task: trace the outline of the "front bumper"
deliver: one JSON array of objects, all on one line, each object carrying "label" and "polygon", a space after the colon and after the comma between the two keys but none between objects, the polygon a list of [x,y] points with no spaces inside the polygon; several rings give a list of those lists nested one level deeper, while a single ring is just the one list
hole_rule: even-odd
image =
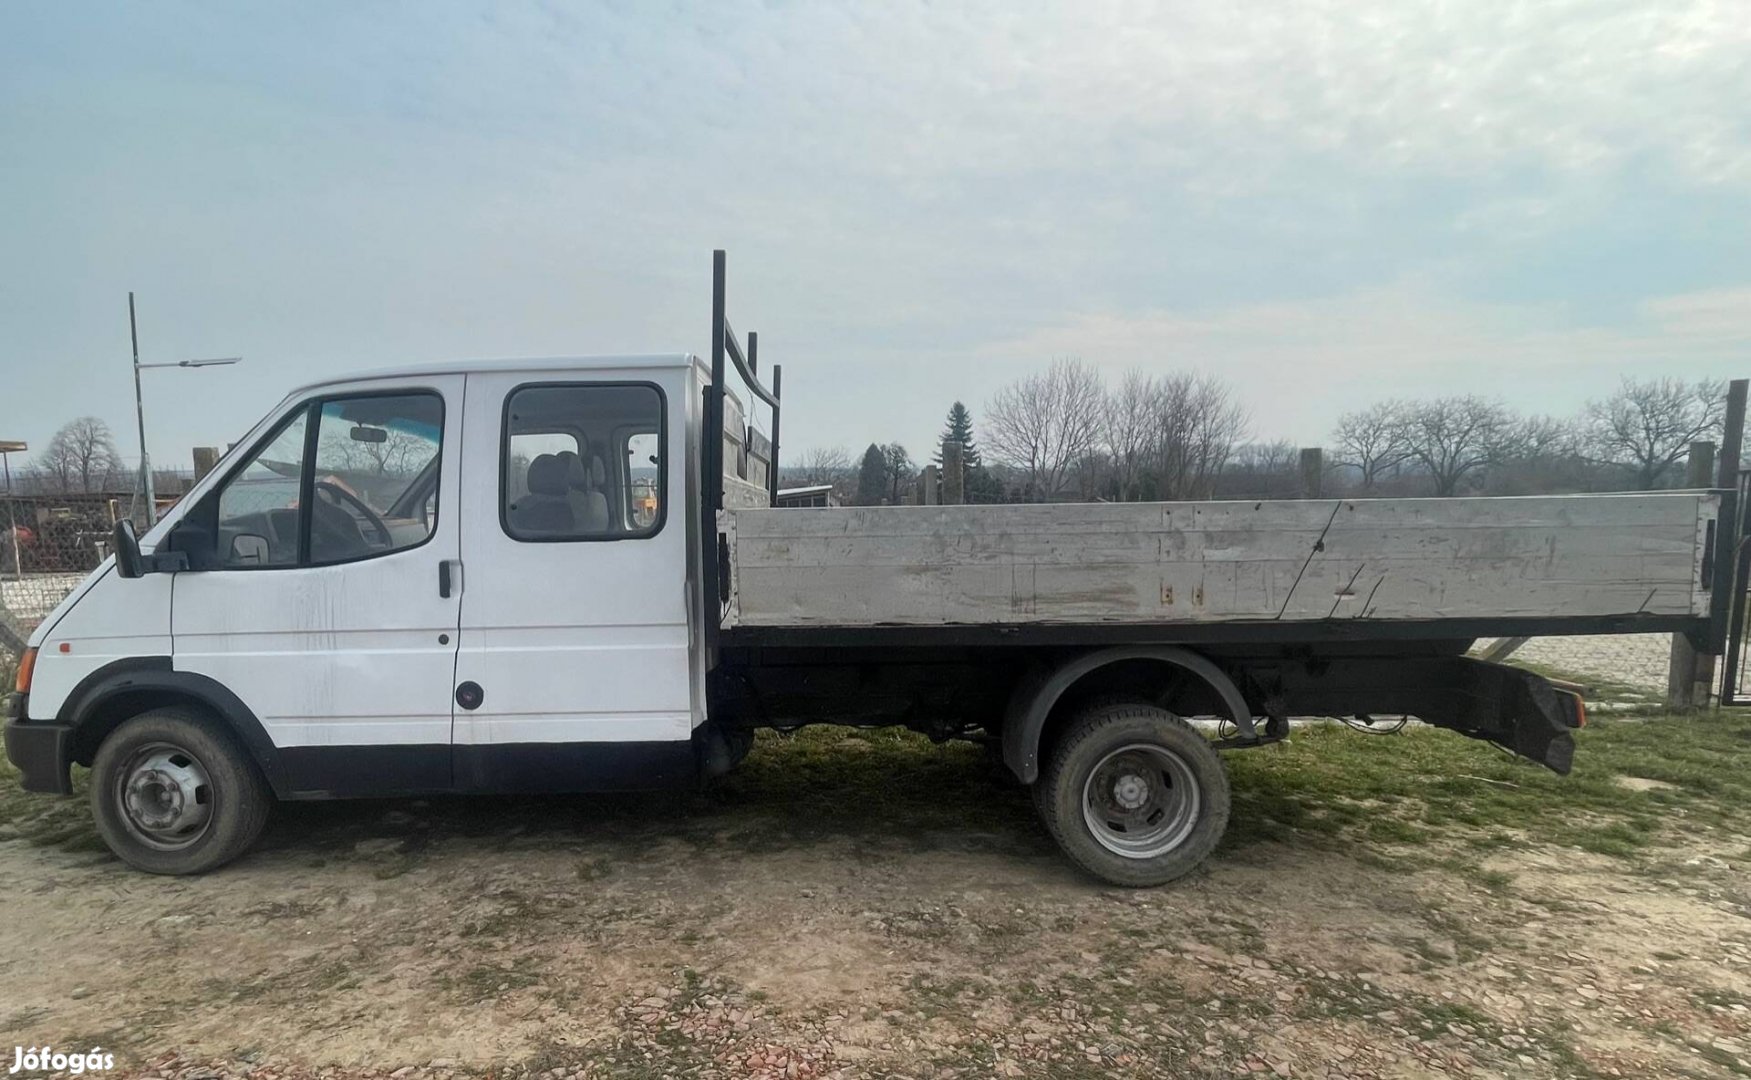
[{"label": "front bumper", "polygon": [[25,791],[67,795],[72,793],[70,770],[73,731],[70,726],[47,722],[35,722],[25,719],[25,695],[11,694],[4,701],[4,743],[7,757],[20,773],[20,784]]}]

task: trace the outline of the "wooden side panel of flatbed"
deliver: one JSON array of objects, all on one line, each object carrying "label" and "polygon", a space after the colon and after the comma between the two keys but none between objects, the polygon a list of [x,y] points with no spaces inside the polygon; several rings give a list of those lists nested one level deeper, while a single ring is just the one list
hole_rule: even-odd
[{"label": "wooden side panel of flatbed", "polygon": [[1589,617],[1633,615],[1706,616],[1704,553],[1720,500],[1708,492],[1669,493],[1491,498],[1019,505],[728,510],[721,519],[730,540],[732,589],[725,627],[1149,623]]}]

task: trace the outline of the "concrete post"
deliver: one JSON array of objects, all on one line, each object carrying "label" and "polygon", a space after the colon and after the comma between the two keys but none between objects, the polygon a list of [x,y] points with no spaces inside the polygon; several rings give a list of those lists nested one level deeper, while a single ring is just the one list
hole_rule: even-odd
[{"label": "concrete post", "polygon": [[937,505],[939,501],[939,471],[937,466],[933,464],[927,464],[921,471],[919,482],[920,486],[920,505]]},{"label": "concrete post", "polygon": [[1300,497],[1304,499],[1316,499],[1321,498],[1323,474],[1322,450],[1317,447],[1301,448],[1299,464],[1299,485]]},{"label": "concrete post", "polygon": [[940,495],[941,503],[947,505],[957,505],[965,503],[965,473],[963,459],[963,448],[960,443],[946,439],[942,445],[941,491]]},{"label": "concrete post", "polygon": [[[1716,658],[1708,653],[1699,653],[1683,633],[1674,633],[1671,642],[1668,677],[1667,704],[1671,709],[1682,710],[1709,706]],[[1690,444],[1686,475],[1686,487],[1707,488],[1713,477],[1716,447],[1712,441],[1697,441]]]},{"label": "concrete post", "polygon": [[194,468],[194,481],[197,483],[213,470],[219,458],[219,450],[215,447],[193,447],[192,452]]}]

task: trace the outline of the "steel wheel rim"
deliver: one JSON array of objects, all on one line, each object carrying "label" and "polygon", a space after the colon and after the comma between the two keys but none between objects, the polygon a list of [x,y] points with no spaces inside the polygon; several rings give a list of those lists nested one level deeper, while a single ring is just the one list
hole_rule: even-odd
[{"label": "steel wheel rim", "polygon": [[1142,860],[1158,857],[1176,849],[1191,835],[1201,813],[1201,786],[1184,758],[1166,747],[1136,742],[1110,751],[1091,769],[1083,786],[1082,804],[1085,823],[1093,838],[1104,848],[1124,858]]},{"label": "steel wheel rim", "polygon": [[185,849],[203,838],[212,825],[214,789],[205,765],[191,752],[174,744],[159,742],[137,748],[118,772],[114,793],[123,823],[134,837],[154,849],[169,851]]}]

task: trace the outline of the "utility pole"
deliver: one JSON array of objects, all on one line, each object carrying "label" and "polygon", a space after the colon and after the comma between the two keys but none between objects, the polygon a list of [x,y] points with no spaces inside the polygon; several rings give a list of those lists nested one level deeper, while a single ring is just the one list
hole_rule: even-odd
[{"label": "utility pole", "polygon": [[134,293],[129,291],[129,311],[140,457],[141,482],[146,504],[146,523],[149,530],[156,522],[155,487],[147,446],[143,415],[143,398],[141,386],[141,370],[172,367],[192,368],[233,365],[241,361],[240,357],[186,360],[166,363],[141,364],[139,352]]},{"label": "utility pole", "polygon": [[145,501],[146,524],[149,530],[156,522],[156,516],[154,484],[147,446],[143,415],[143,400],[134,293],[130,290],[128,296],[130,330],[140,457],[141,480]]}]

